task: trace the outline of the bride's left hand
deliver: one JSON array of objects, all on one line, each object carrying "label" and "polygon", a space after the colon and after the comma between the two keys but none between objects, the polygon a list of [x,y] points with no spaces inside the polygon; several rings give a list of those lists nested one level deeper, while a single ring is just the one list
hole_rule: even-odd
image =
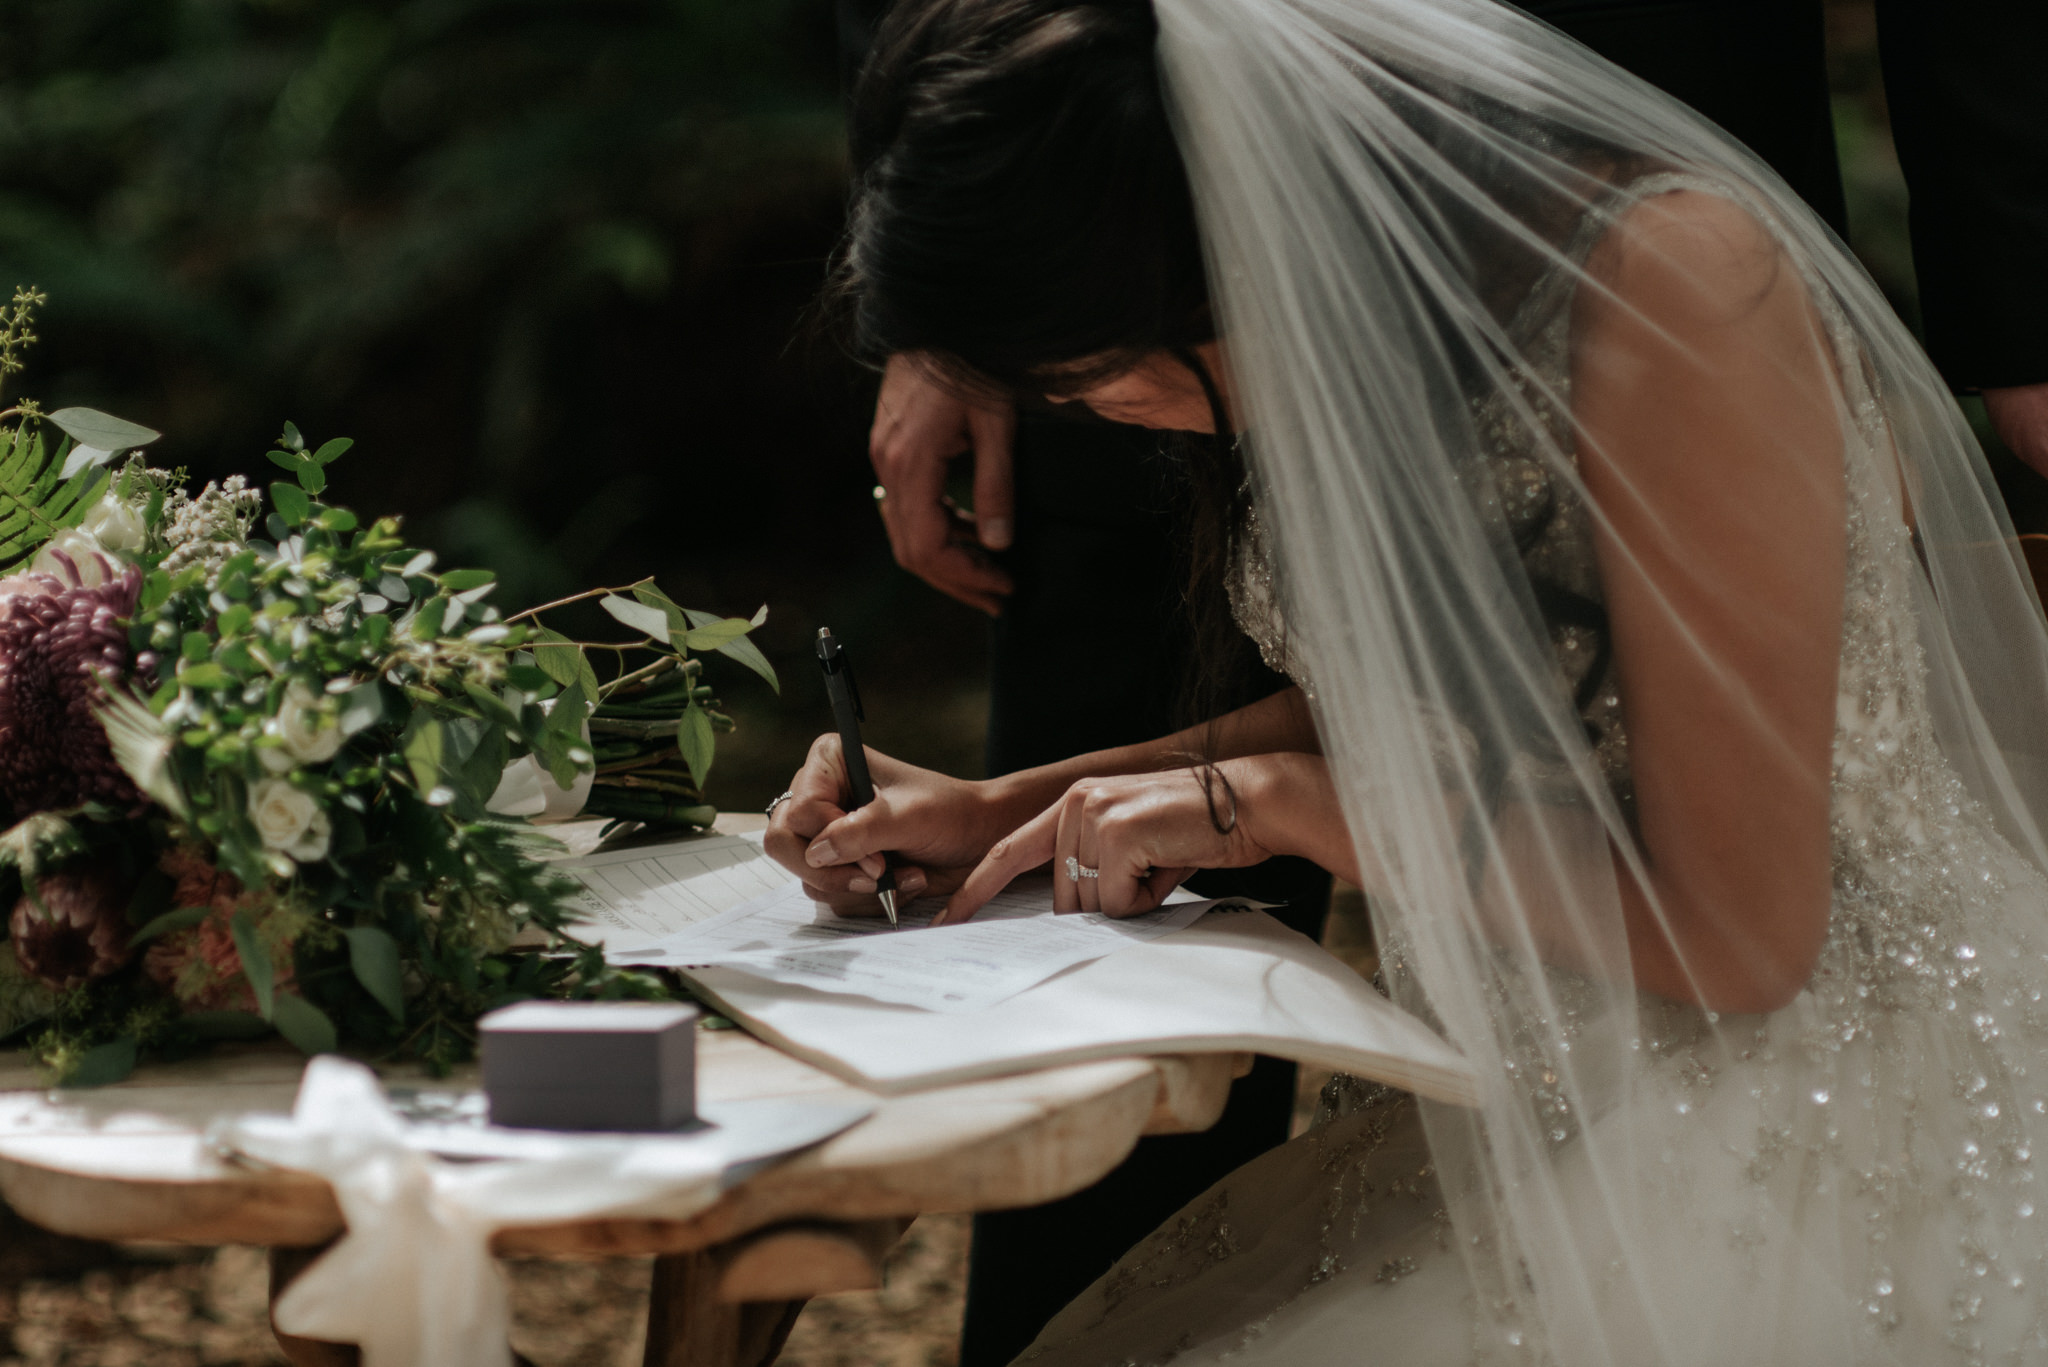
[{"label": "bride's left hand", "polygon": [[[1269,787],[1271,761],[1298,760],[1301,756],[1260,756],[1171,771],[1081,780],[1047,810],[994,845],[933,924],[963,922],[1018,875],[1051,861],[1054,874],[1055,910],[1101,912],[1117,917],[1153,910],[1180,881],[1196,869],[1247,866],[1281,853],[1257,837],[1253,810]],[[1070,879],[1067,872],[1070,858],[1099,876]]]}]

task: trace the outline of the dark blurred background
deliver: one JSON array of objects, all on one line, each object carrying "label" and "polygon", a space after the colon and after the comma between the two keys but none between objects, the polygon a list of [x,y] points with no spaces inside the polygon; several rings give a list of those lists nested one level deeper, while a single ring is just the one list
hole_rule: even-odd
[{"label": "dark blurred background", "polygon": [[[874,743],[917,761],[976,773],[985,703],[983,620],[894,569],[870,502],[864,445],[873,382],[806,329],[806,311],[837,229],[846,179],[830,0],[5,0],[0,5],[0,288],[34,282],[49,293],[38,346],[12,393],[104,408],[167,432],[153,455],[204,480],[237,471],[267,479],[263,454],[286,418],[314,437],[355,436],[330,495],[365,512],[402,511],[412,536],[453,559],[495,567],[505,608],[652,574],[683,603],[739,614],[772,605],[761,643],[785,674],[782,699],[732,669],[723,692],[742,729],[722,750],[711,796],[742,811],[777,793],[825,716],[804,644],[827,621],[859,651]],[[1889,142],[1867,0],[1834,0],[1830,31],[1856,249],[1904,313],[1914,316],[1904,194]],[[2002,479],[2023,522],[2048,523],[2042,483],[2004,462]]]}]

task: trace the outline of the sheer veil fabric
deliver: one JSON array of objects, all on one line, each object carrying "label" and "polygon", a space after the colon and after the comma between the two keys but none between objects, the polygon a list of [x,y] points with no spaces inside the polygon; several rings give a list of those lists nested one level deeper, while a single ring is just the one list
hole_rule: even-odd
[{"label": "sheer veil fabric", "polygon": [[[1388,991],[1441,1028],[1486,1081],[1476,1110],[1382,1100],[1258,1162],[1191,1207],[1054,1322],[1026,1360],[1053,1362],[1905,1363],[2042,1361],[2048,1352],[2048,1203],[2033,1177],[2048,1121],[2048,636],[1981,455],[1933,366],[1843,247],[1764,165],[1695,114],[1521,13],[1481,0],[1156,0],[1162,72],[1193,186],[1254,487],[1259,563],[1288,666],[1309,690],[1372,898]],[[1745,896],[1825,903],[1817,970],[1783,993],[1760,992],[1786,942]],[[1767,865],[1811,835],[1814,881],[1783,891]],[[1771,814],[1802,791],[1813,829],[1789,834]]]}]

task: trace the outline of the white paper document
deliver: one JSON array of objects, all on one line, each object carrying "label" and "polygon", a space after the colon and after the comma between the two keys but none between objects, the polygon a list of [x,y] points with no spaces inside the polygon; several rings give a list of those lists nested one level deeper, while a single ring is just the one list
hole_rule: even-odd
[{"label": "white paper document", "polygon": [[582,890],[571,899],[581,911],[575,933],[609,950],[646,944],[774,892],[791,882],[788,872],[767,857],[759,835],[702,836],[668,844],[613,851],[562,861],[556,866],[576,879]]},{"label": "white paper document", "polygon": [[[646,946],[610,954],[614,961],[683,967],[724,966],[778,982],[942,1012],[981,1012],[1065,970],[1184,928],[1219,904],[1181,891],[1152,913],[1119,919],[1096,914],[1053,914],[1050,879],[1024,880],[993,899],[968,923],[934,929],[929,924],[945,904],[931,898],[902,908],[896,927],[880,917],[841,918],[809,898],[800,881],[792,880],[770,894]],[[1254,906],[1240,899],[1223,899],[1231,906]]]},{"label": "white paper document", "polygon": [[925,1011],[822,992],[717,965],[685,973],[699,994],[758,1036],[857,1085],[885,1093],[898,1093],[1099,1059],[1175,1053],[1256,1052],[1329,1068],[1454,1103],[1474,1104],[1480,1081],[1460,1054],[1421,1020],[1396,1007],[1341,960],[1262,913],[1218,912],[1184,930],[1083,965],[977,1015],[949,1018],[940,1029]]}]

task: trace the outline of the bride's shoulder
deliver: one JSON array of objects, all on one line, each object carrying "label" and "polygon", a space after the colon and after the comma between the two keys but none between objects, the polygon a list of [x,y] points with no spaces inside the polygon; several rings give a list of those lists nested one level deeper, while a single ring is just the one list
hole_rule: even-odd
[{"label": "bride's shoulder", "polygon": [[1751,317],[1796,279],[1781,242],[1757,212],[1732,194],[1704,182],[1668,176],[1618,205],[1585,260],[1586,278],[1600,288],[1580,291],[1580,306],[1599,312],[1617,306],[1639,317],[1668,324],[1725,324]]}]

